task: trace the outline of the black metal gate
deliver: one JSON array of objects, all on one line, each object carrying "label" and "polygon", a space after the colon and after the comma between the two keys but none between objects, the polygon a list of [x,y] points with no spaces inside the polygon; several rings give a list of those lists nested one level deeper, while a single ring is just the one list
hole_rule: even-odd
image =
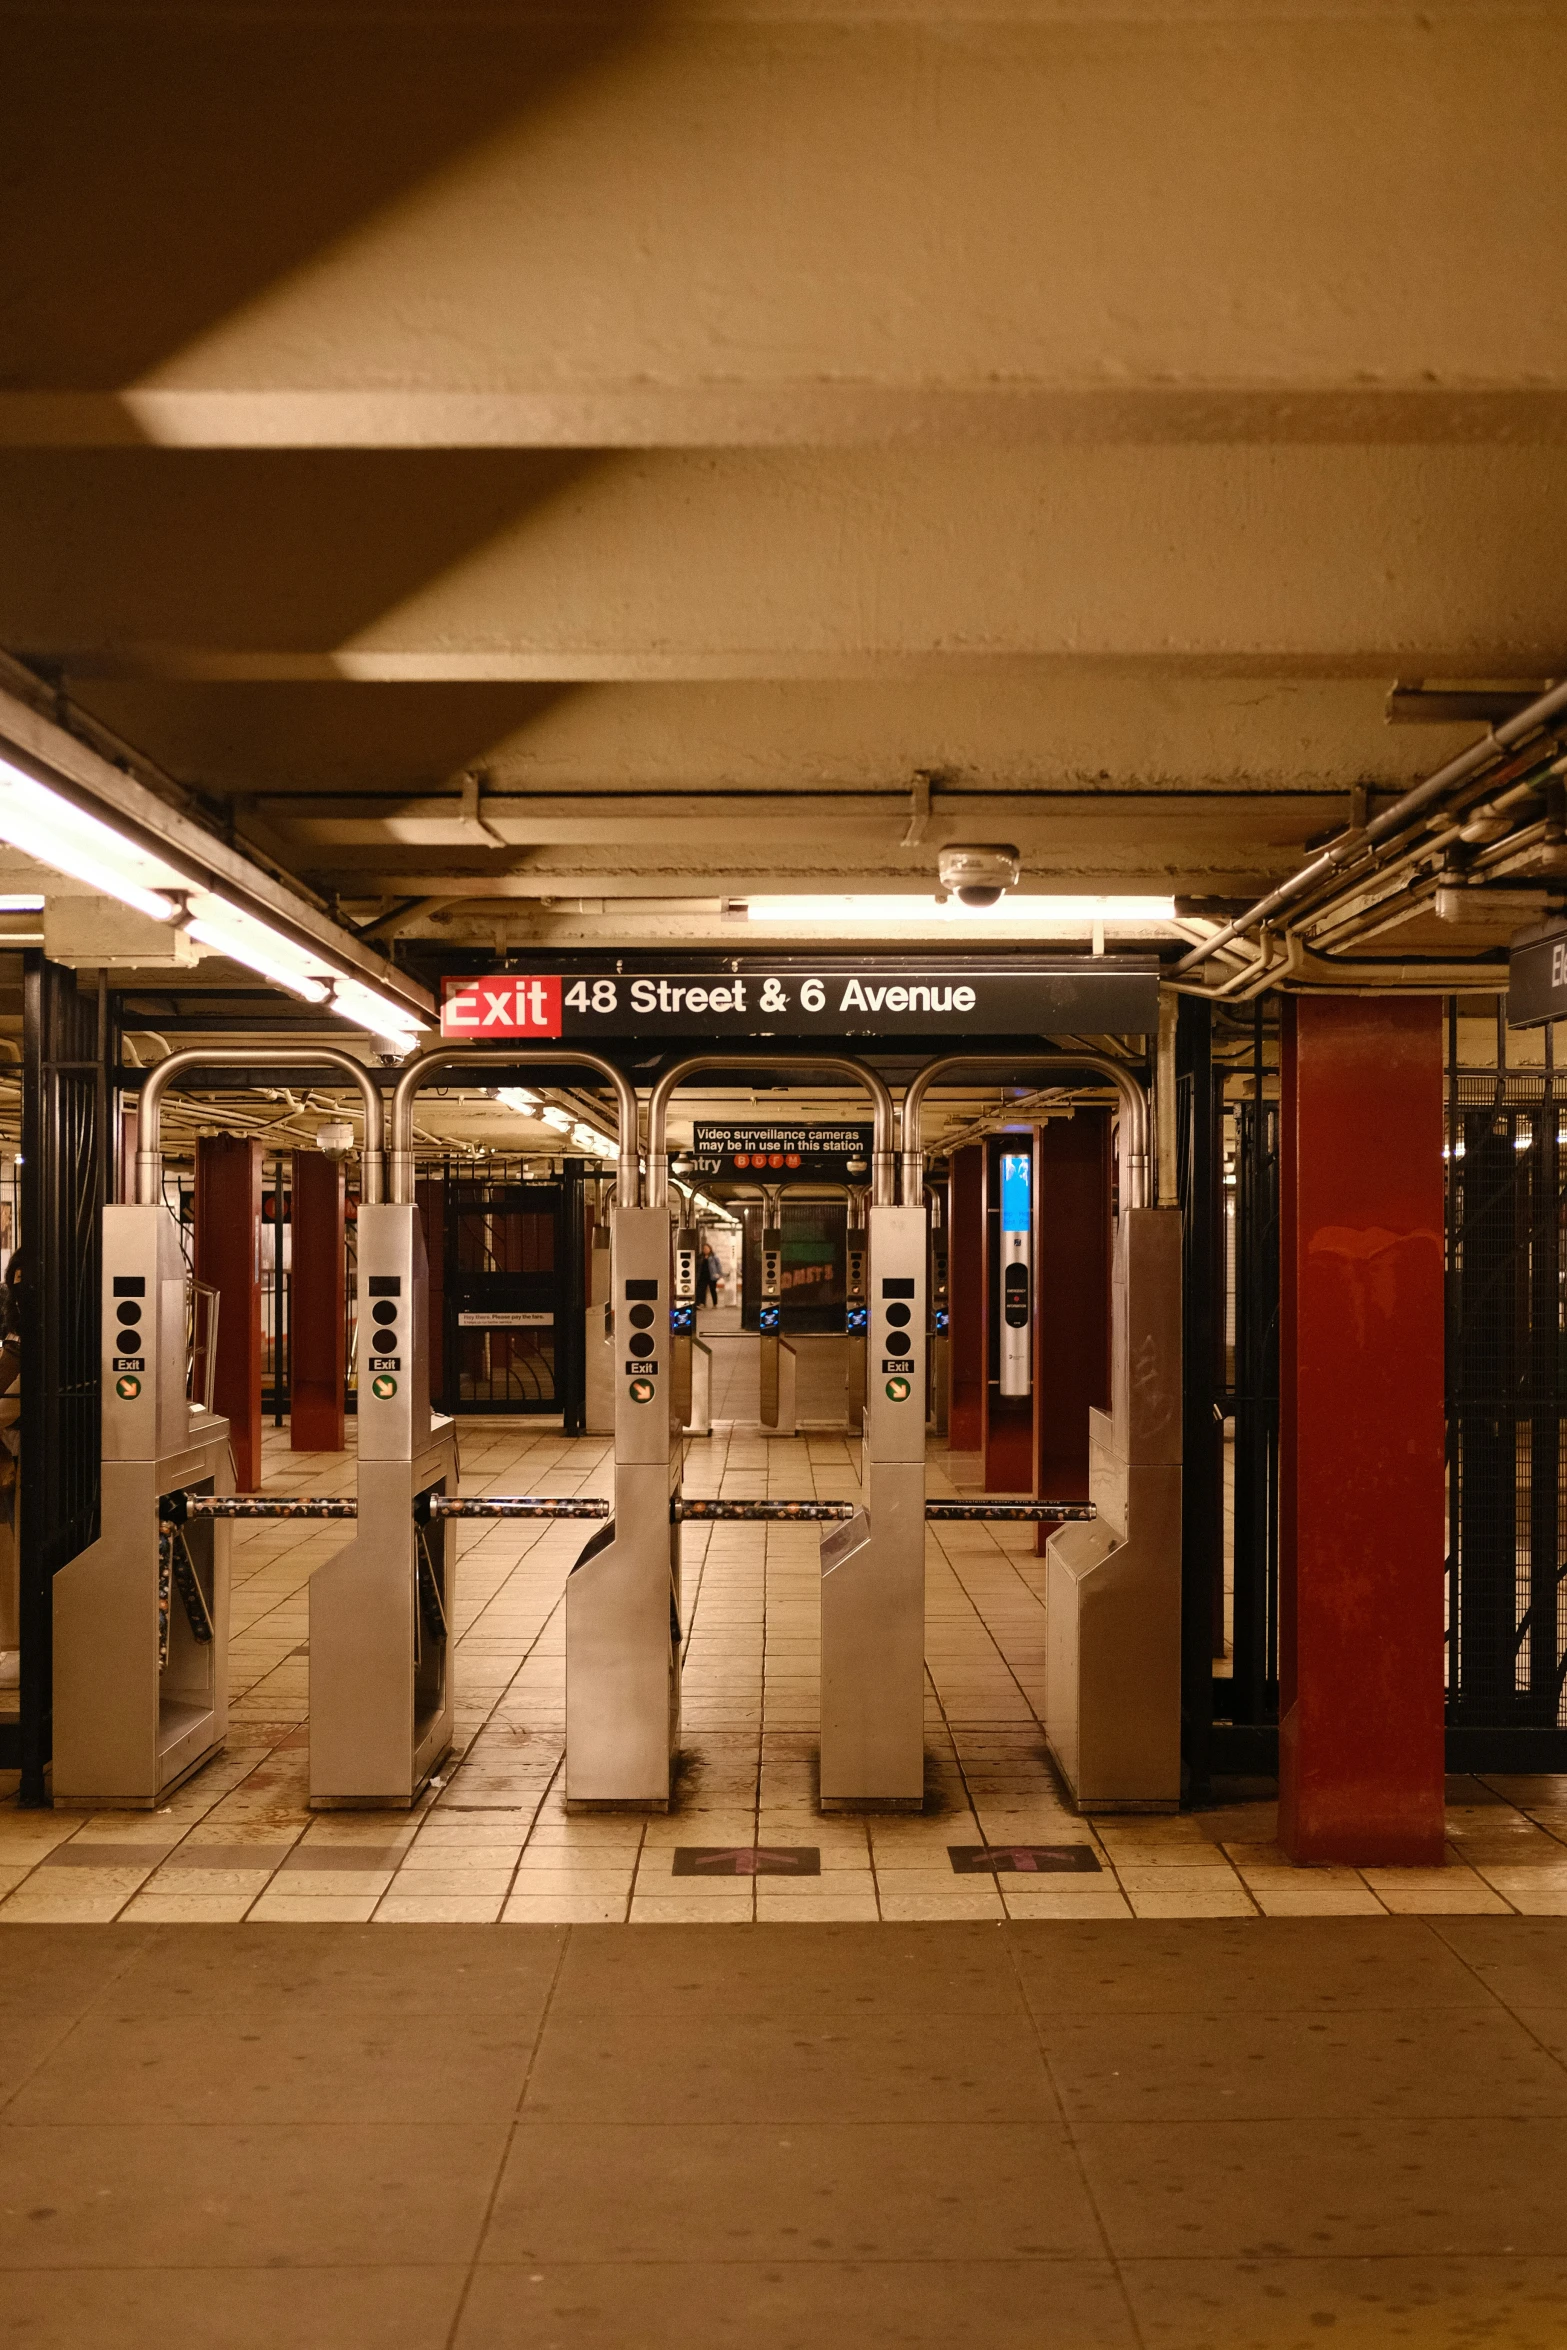
[{"label": "black metal gate", "polygon": [[447,1195],[446,1342],[447,1390],[451,1408],[461,1412],[553,1412],[559,1409],[556,1350],[563,1307],[558,1276],[561,1193],[558,1185],[481,1182],[451,1183]]},{"label": "black metal gate", "polygon": [[1567,1417],[1567,1378],[1564,1374],[1562,1220],[1567,1201],[1563,1106],[1554,1073],[1451,1072],[1447,1150],[1448,1709],[1450,1758],[1464,1767],[1561,1769],[1567,1762],[1567,1609],[1565,1605],[1563,1424]]},{"label": "black metal gate", "polygon": [[82,992],[75,974],[29,951],[24,968],[22,1275],[22,1437],[19,1486],[21,1676],[18,1755],[23,1804],[44,1803],[52,1730],[52,1579],[98,1532],[100,1489],[100,1306],[102,1213],[110,1148],[109,1083],[113,1039],[109,997],[101,978],[94,995]]},{"label": "black metal gate", "polygon": [[1188,1799],[1200,1800],[1213,1775],[1269,1775],[1276,1769],[1278,1702],[1279,1229],[1280,1115],[1276,1099],[1277,1008],[1261,1002],[1233,1013],[1186,998],[1181,1005],[1177,1041],[1178,1179],[1183,1218],[1184,1469],[1183,1474],[1183,1756]]}]

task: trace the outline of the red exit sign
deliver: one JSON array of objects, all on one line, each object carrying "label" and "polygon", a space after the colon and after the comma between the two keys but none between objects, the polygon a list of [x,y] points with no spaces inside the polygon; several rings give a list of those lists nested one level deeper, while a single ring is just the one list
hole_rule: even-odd
[{"label": "red exit sign", "polygon": [[447,1039],[559,1038],[562,1020],[562,982],[560,976],[507,976],[469,980],[447,979],[443,984],[441,1035]]}]

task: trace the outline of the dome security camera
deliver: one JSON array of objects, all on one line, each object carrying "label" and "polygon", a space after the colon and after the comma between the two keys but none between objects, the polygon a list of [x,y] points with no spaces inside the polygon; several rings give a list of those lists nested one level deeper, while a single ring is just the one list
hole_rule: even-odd
[{"label": "dome security camera", "polygon": [[338,1159],[345,1157],[353,1149],[354,1129],[348,1121],[327,1121],[317,1129],[316,1140],[318,1148],[329,1158]]},{"label": "dome security camera", "polygon": [[1006,890],[1016,886],[1021,872],[1018,848],[1010,844],[955,844],[942,849],[938,855],[938,877],[943,889],[956,895],[962,905],[979,908],[995,905]]}]

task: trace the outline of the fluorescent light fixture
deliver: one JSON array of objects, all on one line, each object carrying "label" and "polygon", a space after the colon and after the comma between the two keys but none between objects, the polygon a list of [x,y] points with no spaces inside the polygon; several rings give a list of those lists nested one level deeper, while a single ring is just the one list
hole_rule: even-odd
[{"label": "fluorescent light fixture", "polygon": [[836,895],[754,896],[747,901],[746,918],[755,922],[845,923],[873,931],[889,925],[978,927],[985,925],[1088,932],[1096,925],[1169,923],[1175,919],[1172,896],[1081,896],[1011,891],[988,907],[965,906],[955,897],[855,894]]},{"label": "fluorescent light fixture", "polygon": [[531,1116],[537,1111],[542,1097],[535,1092],[523,1087],[502,1087],[497,1090],[496,1099],[519,1115]]},{"label": "fluorescent light fixture", "polygon": [[334,980],[333,1009],[407,1052],[417,1041],[420,1027],[417,1016],[406,1006],[358,980],[338,977]]},{"label": "fluorescent light fixture", "polygon": [[309,1002],[320,1004],[329,998],[325,979],[330,969],[280,933],[211,892],[193,892],[189,901],[192,916],[185,925],[189,935],[215,952],[237,962]]},{"label": "fluorescent light fixture", "polygon": [[548,1105],[539,1113],[544,1122],[561,1131],[569,1131],[575,1123],[572,1114],[556,1105]]},{"label": "fluorescent light fixture", "polygon": [[46,901],[42,894],[10,893],[0,893],[0,913],[42,912]]},{"label": "fluorescent light fixture", "polygon": [[0,838],[46,865],[158,921],[173,921],[180,909],[175,899],[163,892],[184,887],[184,878],[175,869],[139,849],[115,831],[4,759],[0,759]]}]

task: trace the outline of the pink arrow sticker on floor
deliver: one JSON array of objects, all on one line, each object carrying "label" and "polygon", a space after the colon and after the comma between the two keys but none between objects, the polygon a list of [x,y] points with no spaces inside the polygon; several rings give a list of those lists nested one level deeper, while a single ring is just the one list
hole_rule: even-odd
[{"label": "pink arrow sticker on floor", "polygon": [[811,1847],[770,1848],[754,1847],[676,1847],[671,1871],[675,1876],[710,1875],[754,1876],[768,1874],[820,1875],[820,1849]]},{"label": "pink arrow sticker on floor", "polygon": [[954,1873],[1098,1873],[1101,1865],[1094,1847],[1084,1844],[1044,1845],[1011,1845],[949,1846],[949,1854]]}]

